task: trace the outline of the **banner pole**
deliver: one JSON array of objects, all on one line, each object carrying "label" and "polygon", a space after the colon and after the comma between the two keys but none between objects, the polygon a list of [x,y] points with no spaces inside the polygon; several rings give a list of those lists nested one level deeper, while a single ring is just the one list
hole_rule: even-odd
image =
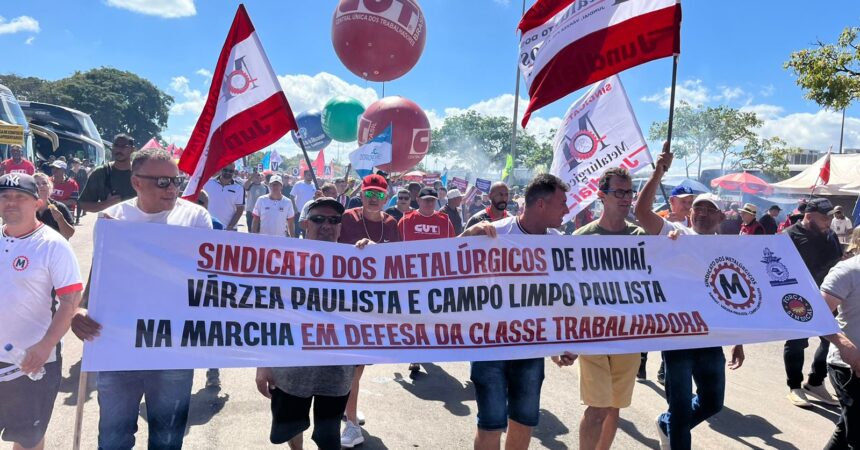
[{"label": "banner pole", "polygon": [[[298,142],[301,149],[308,168],[311,172],[314,185],[317,190],[321,189],[320,188],[316,175],[308,154],[303,143],[303,139],[299,136],[298,138]],[[302,176],[304,174],[299,174]]]},{"label": "banner pole", "polygon": [[79,381],[77,391],[77,398],[74,429],[73,440],[73,450],[80,450],[81,446],[82,428],[84,406],[87,395],[88,372],[82,370],[79,375]]},{"label": "banner pole", "polygon": [[[667,153],[671,153],[671,144],[673,131],[674,111],[676,89],[678,61],[679,54],[674,54],[673,59],[672,78],[670,92],[670,97],[669,114],[667,130],[667,138],[668,146],[664,151]],[[671,203],[669,202],[669,198],[666,193],[661,179],[660,185],[660,189],[668,207],[670,213],[672,212]],[[656,169],[656,167],[652,161],[652,168]]]},{"label": "banner pole", "polygon": [[[515,94],[514,109],[512,123],[512,128],[510,154],[513,162],[515,161],[516,153],[517,131],[518,123],[518,109],[520,85],[521,70],[518,62],[517,66],[515,82]],[[525,15],[525,0],[522,1],[522,11],[521,15]],[[508,174],[508,178],[513,178],[513,170]],[[503,180],[501,181],[507,182],[507,180]]]}]

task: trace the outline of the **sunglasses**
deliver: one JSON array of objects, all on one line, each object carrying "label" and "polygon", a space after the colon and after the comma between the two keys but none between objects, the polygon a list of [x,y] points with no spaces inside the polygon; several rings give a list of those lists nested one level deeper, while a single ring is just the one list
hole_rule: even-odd
[{"label": "sunglasses", "polygon": [[411,199],[410,198],[409,196],[398,196],[397,200],[403,200],[407,201]]},{"label": "sunglasses", "polygon": [[371,199],[376,198],[380,200],[384,199],[386,195],[384,192],[366,190],[365,192],[364,190],[364,195],[367,199]]},{"label": "sunglasses", "polygon": [[220,171],[224,174],[231,174],[235,173],[235,170],[229,169],[222,169],[222,171]]},{"label": "sunglasses", "polygon": [[182,176],[171,177],[165,176],[152,176],[140,175],[136,174],[135,176],[139,178],[154,180],[157,187],[163,189],[167,188],[172,184],[179,188],[184,182],[186,177]]},{"label": "sunglasses", "polygon": [[334,225],[340,224],[342,221],[342,216],[330,216],[318,215],[314,215],[307,218],[307,219],[312,222],[316,224],[322,224],[327,221],[329,224]]}]

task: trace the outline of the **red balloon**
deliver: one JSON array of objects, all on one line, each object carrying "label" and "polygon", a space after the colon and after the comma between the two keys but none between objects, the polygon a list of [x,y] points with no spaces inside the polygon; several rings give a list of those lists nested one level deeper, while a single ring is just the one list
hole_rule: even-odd
[{"label": "red balloon", "polygon": [[392,163],[378,166],[379,169],[389,172],[405,172],[419,163],[424,157],[429,149],[431,133],[429,121],[422,109],[415,103],[405,98],[396,96],[382,98],[370,105],[362,115],[359,122],[358,141],[360,146],[384,131],[387,126],[392,125]]},{"label": "red balloon", "polygon": [[334,14],[332,28],[332,41],[338,57],[351,72],[364,79],[377,82],[388,81],[398,78],[406,73],[417,63],[424,49],[426,38],[426,26],[423,13],[416,0],[341,0]]}]

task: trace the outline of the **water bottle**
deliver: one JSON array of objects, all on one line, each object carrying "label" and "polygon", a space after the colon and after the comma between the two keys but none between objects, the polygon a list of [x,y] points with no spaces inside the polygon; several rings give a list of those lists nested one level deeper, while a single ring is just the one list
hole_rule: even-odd
[{"label": "water bottle", "polygon": [[[7,343],[4,348],[14,363],[20,367],[26,356],[26,351],[19,349],[15,348],[11,343]],[[33,373],[28,373],[26,374],[31,380],[36,381],[40,380],[44,376],[45,372],[44,367],[41,367],[37,372]]]}]

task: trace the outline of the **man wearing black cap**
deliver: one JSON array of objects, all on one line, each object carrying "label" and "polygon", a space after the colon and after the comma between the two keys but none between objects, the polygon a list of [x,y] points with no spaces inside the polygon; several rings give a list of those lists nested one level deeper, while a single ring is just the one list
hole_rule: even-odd
[{"label": "man wearing black cap", "polygon": [[777,205],[771,205],[768,210],[766,214],[762,216],[759,222],[767,235],[772,235],[777,233],[778,227],[776,220],[780,213],[782,209]]},{"label": "man wearing black cap", "polygon": [[405,214],[398,224],[398,226],[401,236],[404,241],[420,240],[456,237],[453,225],[447,215],[435,210],[438,197],[437,191],[431,187],[424,187],[419,193],[418,199],[419,209]]},{"label": "man wearing black cap", "polygon": [[118,204],[123,201],[138,196],[131,184],[131,155],[136,150],[134,138],[125,134],[119,134],[114,137],[111,149],[113,161],[105,164],[93,170],[79,196],[80,208],[87,212],[99,212],[111,206]]},{"label": "man wearing black cap", "polygon": [[[329,366],[289,367],[273,368],[262,367],[257,369],[256,380],[258,391],[271,400],[272,422],[270,441],[275,444],[289,442],[290,448],[302,448],[302,433],[310,427],[310,409],[313,402],[314,429],[312,439],[320,449],[341,449],[340,422],[345,410],[354,374],[355,365],[335,365]],[[307,218],[304,223],[305,239],[338,243],[344,206],[334,198],[320,197],[309,202]]]},{"label": "man wearing black cap", "polygon": [[[830,269],[841,260],[843,252],[840,244],[830,228],[833,206],[829,200],[824,198],[814,198],[806,203],[803,218],[783,231],[791,238],[817,286],[821,286]],[[809,346],[807,338],[789,340],[785,343],[783,355],[789,390],[788,398],[794,406],[810,408],[809,397],[816,401],[831,405],[839,405],[822,384],[827,375],[826,359],[830,343],[821,336],[819,346],[814,355],[812,370],[808,376],[807,382],[803,383],[804,350]]]},{"label": "man wearing black cap", "polygon": [[[4,288],[0,318],[0,419],[3,440],[14,442],[14,448],[43,448],[45,434],[60,385],[62,362],[59,342],[68,329],[81,299],[82,281],[77,260],[69,243],[59,233],[36,220],[38,201],[37,186],[33,176],[21,173],[12,173],[0,177],[0,214],[5,224],[0,231],[0,285]],[[12,343],[12,350],[25,351],[23,361],[16,362],[9,351],[2,348]],[[38,378],[37,372],[44,369],[41,379],[30,379],[25,374]],[[53,290],[56,294],[57,308],[54,314]]]}]

